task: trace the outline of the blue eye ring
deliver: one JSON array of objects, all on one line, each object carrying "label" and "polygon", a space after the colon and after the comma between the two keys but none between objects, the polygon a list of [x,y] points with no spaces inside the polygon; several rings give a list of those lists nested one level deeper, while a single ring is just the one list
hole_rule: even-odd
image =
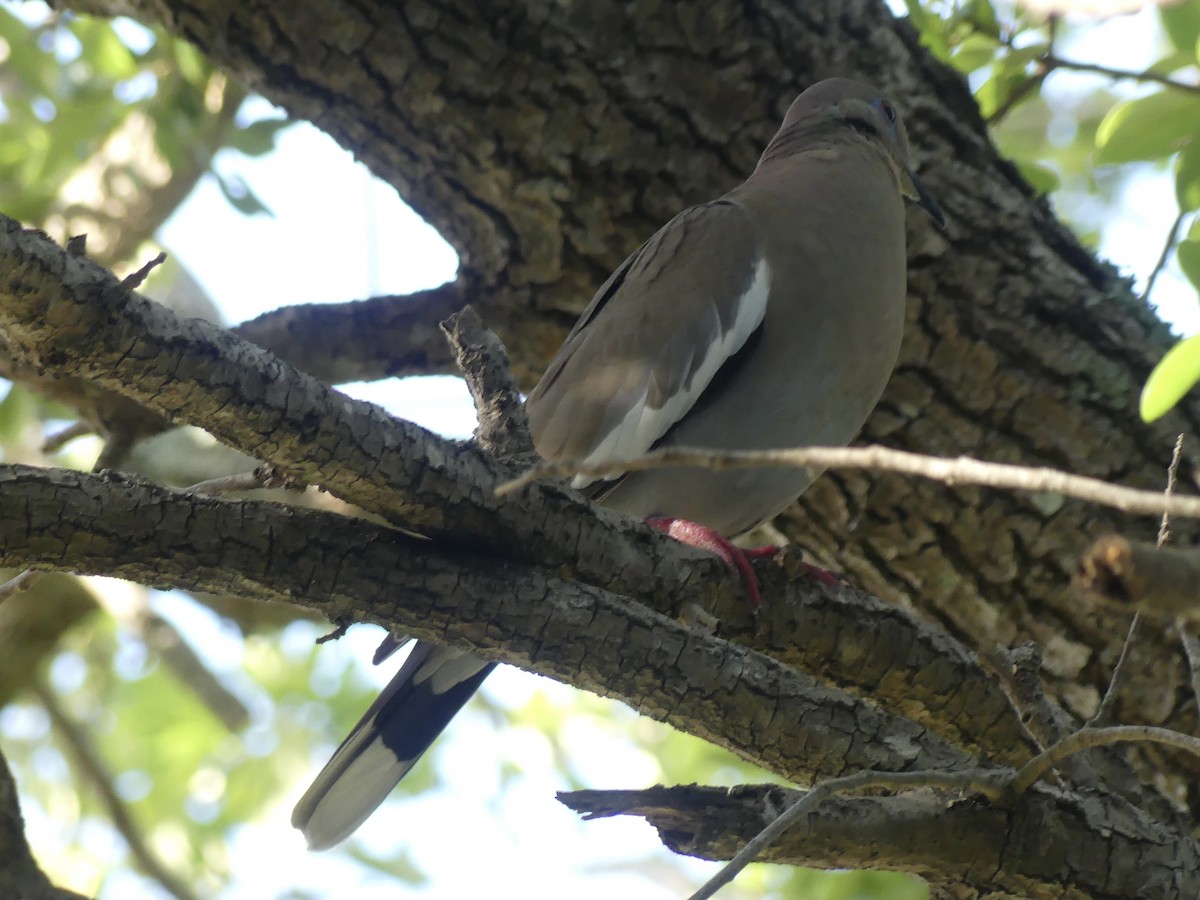
[{"label": "blue eye ring", "polygon": [[890,102],[883,100],[881,106],[881,108],[889,123],[894,124],[896,123],[898,117],[897,112]]}]

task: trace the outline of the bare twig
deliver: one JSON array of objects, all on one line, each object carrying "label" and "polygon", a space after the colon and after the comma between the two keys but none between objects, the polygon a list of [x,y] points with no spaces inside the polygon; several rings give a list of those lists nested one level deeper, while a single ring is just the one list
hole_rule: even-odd
[{"label": "bare twig", "polygon": [[158,653],[177,680],[196,695],[206,708],[232,733],[240,732],[250,722],[250,712],[240,699],[228,689],[196,653],[174,626],[170,622],[143,605],[135,614],[134,622],[145,645]]},{"label": "bare twig", "polygon": [[1086,727],[1065,738],[1032,759],[1015,774],[1009,787],[1015,793],[1020,795],[1063,760],[1084,750],[1121,743],[1146,742],[1164,744],[1200,757],[1200,739],[1165,728],[1139,725],[1126,725],[1095,729]]},{"label": "bare twig", "polygon": [[33,570],[26,570],[0,585],[0,604],[10,597],[29,589],[41,574]]},{"label": "bare twig", "polygon": [[1018,717],[1029,741],[1041,751],[1050,746],[1070,732],[1071,726],[1064,721],[1061,710],[1056,710],[1047,699],[1040,678],[1042,656],[1041,647],[1032,641],[1011,649],[1000,647],[991,650],[983,649],[979,655],[980,661],[997,680]]},{"label": "bare twig", "polygon": [[139,288],[154,269],[166,261],[167,254],[160,251],[156,256],[134,272],[124,278],[120,284],[122,290],[131,293]]},{"label": "bare twig", "polygon": [[42,447],[42,452],[48,454],[53,453],[77,438],[94,433],[93,425],[81,420],[45,438]]},{"label": "bare twig", "polygon": [[1198,715],[1200,715],[1200,637],[1197,633],[1197,623],[1185,617],[1179,617],[1176,621],[1176,625],[1189,666],[1191,686],[1198,706]]},{"label": "bare twig", "polygon": [[99,455],[92,468],[94,472],[118,468],[128,455],[139,438],[136,434],[114,431],[107,434]]},{"label": "bare twig", "polygon": [[951,485],[969,484],[995,488],[1060,494],[1139,515],[1160,515],[1165,512],[1186,518],[1200,518],[1200,497],[1165,497],[1162,493],[1111,485],[1101,480],[1047,468],[988,462],[966,457],[949,458],[930,456],[876,446],[860,448],[813,447],[775,450],[722,452],[683,447],[660,450],[633,460],[590,465],[578,460],[543,462],[516,479],[500,485],[495,493],[502,497],[543,478],[583,475],[597,478],[612,477],[625,472],[679,466],[719,469],[773,466],[825,469],[867,469],[915,476]]},{"label": "bare twig", "polygon": [[1118,659],[1113,669],[1104,695],[1094,714],[1083,727],[1094,728],[1100,726],[1110,719],[1118,694],[1118,687],[1123,678],[1127,662],[1131,654],[1131,649],[1140,639],[1143,628],[1143,622],[1140,611],[1135,611],[1126,634]]},{"label": "bare twig", "polygon": [[[1200,637],[1197,633],[1197,624],[1186,616],[1182,615],[1176,618],[1176,626],[1189,668],[1190,682],[1200,715]],[[1168,480],[1165,493],[1170,496],[1174,486],[1185,435],[1181,433],[1177,438],[1168,472]],[[1162,268],[1183,217],[1181,212],[1172,230],[1171,235],[1147,287],[1143,300],[1147,297],[1153,284],[1154,278]],[[1157,539],[1157,545],[1160,549],[1169,539],[1170,535],[1168,514],[1164,512]]]},{"label": "bare twig", "polygon": [[251,471],[206,480],[189,486],[185,490],[192,493],[212,495],[269,488],[288,487],[303,491],[303,485],[292,482],[281,474],[277,468],[268,464],[264,464]]},{"label": "bare twig", "polygon": [[204,494],[221,494],[260,489],[264,486],[262,480],[257,471],[254,471],[212,478],[189,486],[186,490],[193,493]]},{"label": "bare twig", "polygon": [[[1184,434],[1180,433],[1177,437],[1172,453],[1172,457],[1167,470],[1167,481],[1164,491],[1164,498],[1170,498],[1173,494],[1184,441]],[[1170,538],[1169,520],[1169,512],[1164,508],[1157,538],[1157,546],[1161,548]]]},{"label": "bare twig", "polygon": [[[1148,303],[1151,293],[1158,278],[1165,267],[1171,251],[1176,245],[1179,231],[1187,213],[1181,209],[1170,228],[1159,257],[1148,278],[1140,299],[1142,303]],[[1177,442],[1177,448],[1182,442],[1183,436],[1181,433]],[[1167,491],[1169,494],[1173,480],[1172,474]]]},{"label": "bare twig", "polygon": [[440,326],[474,401],[478,423],[475,435],[481,446],[491,455],[502,460],[532,456],[533,448],[528,429],[528,422],[519,390],[513,377],[507,352],[497,336],[486,328],[473,307],[468,305],[442,322]]},{"label": "bare twig", "polygon": [[[1132,647],[1140,640],[1142,628],[1142,620],[1140,611],[1135,611],[1104,695],[1095,713],[1084,727],[1098,727],[1110,719],[1119,693],[1118,689],[1123,677]],[[1179,434],[1175,443],[1167,472],[1167,480],[1163,496],[1169,499],[1173,493],[1185,435]],[[1156,542],[1157,548],[1161,548],[1169,538],[1169,513],[1164,509],[1162,516]],[[1146,289],[1148,293],[1157,274],[1157,268]],[[1164,248],[1163,260],[1167,254]]]},{"label": "bare twig", "polygon": [[931,787],[960,792],[978,792],[993,800],[999,799],[1004,792],[997,770],[972,769],[958,772],[930,771],[894,773],[865,770],[844,777],[826,780],[815,785],[753,838],[712,878],[691,895],[689,900],[706,900],[731,881],[751,862],[786,831],[825,800],[835,795],[869,788],[904,789]]},{"label": "bare twig", "polygon": [[[1086,728],[1095,728],[1110,720],[1117,701],[1117,697],[1133,647],[1141,640],[1142,623],[1140,610],[1135,610],[1124,641],[1121,645],[1121,655],[1117,657],[1117,664],[1113,667],[1108,687],[1104,691],[1104,696],[1091,719],[1087,720]],[[1175,440],[1175,449],[1171,451],[1171,461],[1166,468],[1166,486],[1163,490],[1163,499],[1170,499],[1175,490],[1175,480],[1180,468],[1180,458],[1183,454],[1183,437],[1181,433]],[[1169,512],[1163,509],[1163,521],[1158,523],[1158,538],[1155,550],[1161,550],[1171,536],[1171,518]],[[1195,666],[1192,675],[1194,685],[1196,677]],[[1188,638],[1183,638],[1185,647]]]},{"label": "bare twig", "polygon": [[1200,85],[1177,81],[1169,77],[1150,70],[1126,70],[1098,64],[1075,61],[1052,55],[1048,55],[1041,60],[1052,68],[1059,68],[1102,75],[1116,80],[1131,80],[1157,83],[1176,90],[1200,95]]},{"label": "bare twig", "polygon": [[190,887],[166,868],[149,847],[126,805],[117,794],[113,786],[111,773],[92,745],[87,733],[73,720],[60,703],[56,694],[38,679],[34,679],[31,686],[63,740],[82,778],[91,785],[117,830],[125,840],[137,864],[146,875],[159,883],[166,892],[180,900],[198,900]]},{"label": "bare twig", "polygon": [[1018,84],[999,106],[987,117],[987,123],[990,127],[1002,120],[1020,101],[1039,88],[1051,72],[1052,68],[1042,64],[1033,75]]},{"label": "bare twig", "polygon": [[1076,588],[1105,603],[1159,616],[1172,617],[1193,612],[1200,603],[1200,549],[1163,547],[1130,541],[1116,534],[1100,538],[1082,555],[1073,578]]}]

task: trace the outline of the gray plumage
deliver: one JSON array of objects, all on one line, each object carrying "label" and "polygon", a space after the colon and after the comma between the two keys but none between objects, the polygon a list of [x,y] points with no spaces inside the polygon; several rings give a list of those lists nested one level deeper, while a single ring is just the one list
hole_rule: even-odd
[{"label": "gray plumage", "polygon": [[[535,448],[548,459],[581,458],[594,462],[628,459],[665,444],[734,449],[846,444],[853,439],[883,391],[896,360],[903,329],[905,292],[905,195],[915,197],[940,224],[942,214],[912,175],[906,133],[889,101],[870,86],[844,79],[829,79],[798,96],[749,179],[720,199],[682,211],[625,261],[599,290],[526,403]],[[345,838],[374,810],[491,670],[492,665],[461,651],[418,642],[405,665],[351,733],[296,807],[292,821],[318,850]],[[765,467],[721,472],[691,469],[650,470],[581,486],[607,505],[639,517],[666,516],[686,519],[733,536],[775,515],[805,491],[817,472]]]},{"label": "gray plumage", "polygon": [[[636,251],[601,288],[526,403],[535,447],[546,459],[577,458],[599,463],[633,457],[659,446],[753,449],[849,443],[877,402],[895,364],[903,331],[905,288],[905,193],[918,193],[923,203],[936,210],[913,180],[906,135],[890,103],[871,87],[845,79],[830,79],[806,91],[794,103],[750,178],[722,198],[682,212]],[[698,522],[726,535],[740,534],[778,513],[808,487],[817,472],[777,468],[711,471],[674,467],[640,472],[589,489],[605,504],[639,517],[670,516]]]}]

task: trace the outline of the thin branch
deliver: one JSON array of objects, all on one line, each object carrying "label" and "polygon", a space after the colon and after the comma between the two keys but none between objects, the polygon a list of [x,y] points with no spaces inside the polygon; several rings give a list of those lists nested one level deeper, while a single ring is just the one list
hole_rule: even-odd
[{"label": "thin branch", "polygon": [[304,486],[291,481],[277,468],[265,463],[251,471],[209,479],[196,483],[185,488],[187,492],[213,495],[271,488],[288,487],[298,490],[303,490]]},{"label": "thin branch", "polygon": [[0,868],[0,896],[28,900],[85,900],[83,895],[56,887],[49,880],[32,855],[25,832],[25,822],[22,816],[17,787],[4,757],[0,753],[0,856],[5,862]]},{"label": "thin branch", "polygon": [[1157,83],[1170,88],[1189,93],[1200,94],[1200,85],[1177,81],[1169,77],[1150,70],[1127,70],[1093,63],[1079,62],[1048,54],[1042,60],[1052,68],[1059,68],[1102,75],[1114,79]]},{"label": "thin branch", "polygon": [[131,293],[137,290],[145,281],[155,268],[163,264],[167,258],[167,253],[160,251],[157,255],[138,269],[122,279],[120,286],[122,290]]},{"label": "thin branch", "polygon": [[1038,89],[1051,72],[1052,68],[1042,65],[1032,76],[1016,85],[1009,95],[986,119],[988,126],[994,126],[1010,113],[1015,106],[1031,93]]},{"label": "thin branch", "polygon": [[168,620],[143,605],[134,612],[133,623],[147,648],[158,653],[167,667],[181,684],[196,695],[199,700],[222,724],[231,733],[240,732],[250,722],[250,712],[240,699],[227,688]]},{"label": "thin branch", "polygon": [[968,457],[946,458],[925,455],[878,446],[858,448],[813,447],[775,450],[724,452],[685,447],[662,449],[636,459],[595,464],[572,460],[541,463],[519,477],[500,485],[495,492],[502,497],[541,479],[579,475],[598,478],[613,477],[626,472],[680,466],[687,466],[718,470],[762,466],[775,466],[822,469],[861,469],[891,472],[937,481],[950,486],[966,484],[995,488],[1060,494],[1138,515],[1160,515],[1166,512],[1180,517],[1200,518],[1200,497],[1165,497],[1162,493],[1113,485],[1096,478],[1081,476],[1043,467],[1031,467],[982,461]]},{"label": "thin branch", "polygon": [[1064,721],[1060,710],[1056,710],[1047,698],[1040,677],[1040,671],[1043,659],[1041,647],[1032,641],[1011,649],[1000,647],[979,652],[980,660],[997,680],[1015,711],[1030,742],[1040,751],[1051,745],[1071,731],[1070,726]]},{"label": "thin branch", "polygon": [[[1200,636],[1197,632],[1197,624],[1184,614],[1176,618],[1176,627],[1188,665],[1193,698],[1197,704],[1198,715],[1200,715]],[[1170,495],[1174,486],[1185,435],[1181,433],[1177,438],[1168,472],[1168,478],[1165,494]],[[1143,299],[1149,294],[1154,278],[1161,269],[1167,255],[1167,251],[1183,218],[1182,213],[1175,223],[1172,235],[1152,276]],[[1168,514],[1164,512],[1156,543],[1160,549],[1169,539],[1170,535]],[[1135,613],[1135,623],[1139,620]]]},{"label": "thin branch", "polygon": [[520,392],[513,377],[507,352],[495,334],[486,328],[475,310],[469,305],[449,317],[440,326],[473,399],[479,424],[475,432],[476,439],[488,453],[499,459],[535,458],[526,414]]},{"label": "thin branch", "polygon": [[1010,786],[1014,793],[1021,794],[1066,758],[1085,750],[1121,743],[1146,742],[1162,744],[1182,750],[1196,756],[1200,756],[1200,739],[1161,727],[1137,725],[1125,725],[1098,729],[1084,728],[1067,737],[1032,759],[1015,774]]},{"label": "thin branch", "polygon": [[[1164,491],[1164,498],[1169,499],[1173,494],[1176,482],[1178,469],[1184,442],[1184,434],[1180,433],[1177,437],[1167,471],[1167,481]],[[1157,546],[1161,548],[1170,539],[1169,514],[1164,508],[1157,537]]]},{"label": "thin branch", "polygon": [[1173,617],[1194,611],[1200,603],[1200,549],[1164,547],[1130,541],[1118,535],[1108,535],[1098,539],[1082,554],[1073,577],[1073,585],[1079,590],[1107,604],[1167,617]]},{"label": "thin branch", "polygon": [[[1164,269],[1170,256],[1171,251],[1176,245],[1179,231],[1187,213],[1181,209],[1169,230],[1160,255],[1147,280],[1146,285],[1140,297],[1141,303],[1148,303],[1151,294],[1158,277]],[[1183,436],[1181,433],[1177,442],[1177,447],[1182,442]],[[1169,484],[1173,486],[1173,476]]]},{"label": "thin branch", "polygon": [[80,437],[95,433],[94,427],[86,421],[79,421],[45,438],[41,449],[43,453],[48,454],[54,453],[70,442]]},{"label": "thin branch", "polygon": [[1084,728],[1097,728],[1111,718],[1118,693],[1118,687],[1123,678],[1127,663],[1131,655],[1131,648],[1140,640],[1143,629],[1143,621],[1140,611],[1135,611],[1126,634],[1118,659],[1113,669],[1104,695],[1095,713],[1085,724]]},{"label": "thin branch", "polygon": [[765,827],[752,839],[712,878],[691,895],[689,900],[706,900],[731,881],[750,863],[804,816],[812,812],[825,800],[835,795],[871,788],[881,788],[894,790],[931,787],[960,792],[979,792],[993,801],[1003,796],[1003,787],[995,770],[971,769],[959,772],[926,771],[891,773],[864,770],[851,775],[827,780],[815,785],[798,800]]},{"label": "thin branch", "polygon": [[1180,616],[1175,622],[1189,667],[1191,688],[1198,707],[1198,717],[1200,717],[1200,636],[1197,632],[1198,623],[1185,617]]},{"label": "thin branch", "polygon": [[257,470],[254,471],[234,474],[210,479],[193,484],[186,489],[190,492],[202,494],[219,494],[240,492],[259,489],[264,487],[263,481]]},{"label": "thin branch", "polygon": [[27,569],[0,585],[0,603],[17,594],[29,589],[36,581],[42,573]]},{"label": "thin branch", "polygon": [[191,888],[169,870],[155,855],[146,842],[126,805],[117,794],[113,786],[111,773],[92,745],[88,735],[68,714],[53,691],[39,680],[35,678],[30,686],[45,709],[52,723],[61,736],[82,778],[91,786],[118,832],[122,835],[139,867],[146,875],[159,883],[166,892],[180,900],[199,900]]},{"label": "thin branch", "polygon": [[469,302],[474,287],[462,278],[435,288],[404,295],[388,295],[344,303],[319,303],[284,306],[233,327],[233,332],[329,384],[451,372],[452,359],[438,327],[440,322]]},{"label": "thin branch", "polygon": [[[1095,713],[1084,727],[1098,727],[1110,719],[1118,696],[1118,691],[1132,648],[1141,638],[1142,620],[1140,611],[1135,611],[1128,630],[1118,659],[1112,673],[1104,695]],[[1164,498],[1170,498],[1173,494],[1185,436],[1181,433],[1176,440],[1167,472],[1167,481],[1164,491]],[[1164,510],[1160,523],[1156,544],[1159,549],[1169,540],[1170,531],[1169,526],[1170,522],[1169,513]],[[1157,268],[1147,288],[1147,294],[1157,273]],[[1193,670],[1193,680],[1197,676]],[[1164,248],[1164,259],[1167,252]]]}]

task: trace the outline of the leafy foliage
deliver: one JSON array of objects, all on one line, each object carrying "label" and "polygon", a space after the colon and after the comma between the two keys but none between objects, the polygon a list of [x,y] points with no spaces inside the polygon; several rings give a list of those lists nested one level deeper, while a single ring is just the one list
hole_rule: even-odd
[{"label": "leafy foliage", "polygon": [[[1104,197],[1110,215],[1115,188],[1125,176],[1104,177],[1115,168],[1138,162],[1173,168],[1180,222],[1192,222],[1188,237],[1175,245],[1173,230],[1160,269],[1174,260],[1194,287],[1200,289],[1200,124],[1200,2],[1190,0],[1158,6],[1164,42],[1158,58],[1141,72],[1068,57],[1060,49],[1089,26],[1054,16],[1038,19],[1019,6],[1002,14],[990,0],[934,0],[926,5],[909,0],[908,9],[928,49],[969,77],[981,109],[1003,151],[1015,161],[1035,192],[1051,194],[1070,211],[1072,189]],[[1189,361],[1198,350],[1186,340],[1150,375],[1141,399],[1142,418],[1157,418],[1170,410],[1200,378],[1200,364]],[[1058,72],[1086,72],[1095,76],[1096,87],[1052,108],[1040,88]],[[1137,95],[1120,100],[1112,90],[1115,83],[1134,84]],[[1092,230],[1088,222],[1076,222],[1085,236]],[[1068,128],[1063,115],[1075,118]]]}]

